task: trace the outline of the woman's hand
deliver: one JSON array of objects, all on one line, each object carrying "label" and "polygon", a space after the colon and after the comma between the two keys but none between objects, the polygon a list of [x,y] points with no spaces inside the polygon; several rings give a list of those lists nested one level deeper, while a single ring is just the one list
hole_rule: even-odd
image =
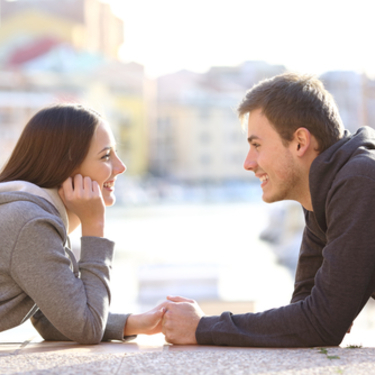
[{"label": "woman's hand", "polygon": [[168,302],[164,302],[153,309],[147,312],[138,314],[131,314],[128,318],[124,330],[124,336],[129,336],[139,334],[145,334],[150,335],[162,332],[161,331],[162,325],[162,319],[164,315],[165,311],[164,305]]},{"label": "woman's hand", "polygon": [[83,177],[79,173],[72,178],[70,176],[62,185],[59,190],[59,194],[67,209],[75,214],[80,220],[82,227],[82,236],[87,236],[104,237],[105,210],[105,206],[99,185],[96,181],[92,181],[90,177]]}]

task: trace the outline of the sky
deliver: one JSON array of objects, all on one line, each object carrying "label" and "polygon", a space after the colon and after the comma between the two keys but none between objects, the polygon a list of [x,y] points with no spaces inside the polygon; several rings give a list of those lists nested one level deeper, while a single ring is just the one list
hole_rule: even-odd
[{"label": "sky", "polygon": [[120,51],[120,58],[126,62],[135,61],[144,65],[149,76],[154,77],[184,69],[200,72],[205,72],[212,66],[238,65],[247,60],[262,60],[272,64],[281,64],[294,71],[316,74],[331,70],[352,70],[365,73],[375,78],[375,55],[374,48],[375,22],[374,18],[375,0],[316,0],[312,1],[294,0],[191,0],[103,0],[111,3],[113,11],[125,21],[125,42]]}]

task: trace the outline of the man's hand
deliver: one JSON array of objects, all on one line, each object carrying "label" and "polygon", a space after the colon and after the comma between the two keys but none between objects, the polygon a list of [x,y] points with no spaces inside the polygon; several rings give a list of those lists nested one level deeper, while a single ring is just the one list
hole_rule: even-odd
[{"label": "man's hand", "polygon": [[167,342],[182,345],[192,345],[197,344],[195,333],[201,317],[205,315],[197,303],[193,300],[182,297],[176,297],[168,296],[167,298],[170,302],[165,305],[166,309],[163,319],[163,326],[162,331],[165,336]]}]

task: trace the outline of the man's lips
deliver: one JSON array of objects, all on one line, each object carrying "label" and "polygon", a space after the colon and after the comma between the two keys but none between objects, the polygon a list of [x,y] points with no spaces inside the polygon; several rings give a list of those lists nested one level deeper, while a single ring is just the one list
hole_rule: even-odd
[{"label": "man's lips", "polygon": [[268,175],[266,174],[256,174],[256,177],[259,178],[260,182],[261,182],[261,186],[264,186],[267,182],[269,179]]}]

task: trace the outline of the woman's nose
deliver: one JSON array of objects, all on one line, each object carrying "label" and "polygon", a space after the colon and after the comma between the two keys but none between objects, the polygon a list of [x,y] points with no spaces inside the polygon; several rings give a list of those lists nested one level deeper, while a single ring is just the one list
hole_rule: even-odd
[{"label": "woman's nose", "polygon": [[117,155],[116,154],[116,159],[117,157],[115,168],[114,168],[116,172],[116,174],[121,174],[125,172],[126,171],[126,167],[125,165]]}]

